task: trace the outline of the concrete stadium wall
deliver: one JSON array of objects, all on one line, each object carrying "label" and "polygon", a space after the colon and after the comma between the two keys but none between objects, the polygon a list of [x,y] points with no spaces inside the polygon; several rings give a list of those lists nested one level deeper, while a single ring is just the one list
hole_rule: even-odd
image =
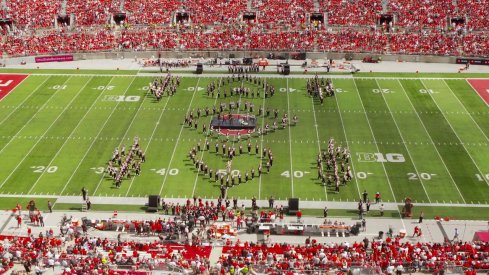
[{"label": "concrete stadium wall", "polygon": [[[377,56],[381,57],[383,61],[395,61],[414,62],[437,63],[455,63],[457,57],[453,56],[412,55],[385,54],[359,53],[341,53],[319,52],[308,52],[305,57],[311,59],[330,59],[339,60],[344,59],[346,55],[351,55],[354,60],[361,60],[367,56]],[[270,53],[274,53],[275,56],[290,56],[291,52],[257,51],[160,51],[162,58],[222,58],[227,59],[233,56],[236,58],[251,57],[255,58],[266,57]],[[156,58],[159,55],[157,51],[134,52],[108,52],[86,53],[74,53],[75,60],[110,59]],[[4,58],[1,63],[8,65],[14,64],[18,64],[23,61],[30,63],[35,63],[35,57],[31,56],[26,57]]]}]

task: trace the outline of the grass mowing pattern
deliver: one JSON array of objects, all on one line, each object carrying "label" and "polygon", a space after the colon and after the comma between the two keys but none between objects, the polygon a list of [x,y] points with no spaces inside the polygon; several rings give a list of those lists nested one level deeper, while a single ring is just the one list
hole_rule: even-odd
[{"label": "grass mowing pattern", "polygon": [[[287,112],[289,117],[298,116],[298,125],[276,131],[261,137],[251,137],[252,153],[248,155],[246,147],[248,140],[241,140],[245,153],[233,160],[233,169],[244,171],[256,168],[262,159],[254,153],[255,146],[272,149],[275,161],[270,173],[230,189],[230,196],[267,198],[272,195],[276,198],[298,197],[304,200],[357,201],[362,190],[367,190],[372,198],[375,192],[380,191],[384,201],[400,201],[409,196],[417,202],[432,203],[488,203],[489,143],[489,109],[464,79],[378,79],[372,78],[332,79],[337,92],[335,97],[326,99],[323,105],[306,95],[306,79],[267,78],[278,90],[273,98],[241,98],[255,105],[255,114],[263,103],[266,109],[278,109],[280,116]],[[0,122],[0,157],[5,160],[0,171],[0,193],[32,195],[36,194],[77,195],[84,185],[94,196],[145,196],[158,193],[166,197],[218,197],[218,184],[197,173],[187,156],[190,149],[200,141],[203,145],[206,138],[201,132],[202,123],[209,123],[210,117],[200,118],[198,131],[182,125],[185,114],[190,110],[227,102],[232,99],[218,99],[207,96],[205,88],[214,78],[183,78],[177,94],[157,102],[143,90],[153,78],[132,76],[54,75],[33,75],[28,78],[7,97],[0,102],[3,118]],[[333,136],[337,143],[348,146],[352,153],[354,179],[337,194],[321,185],[317,178],[315,159],[319,149],[326,149],[327,140]],[[141,176],[124,181],[120,189],[115,189],[112,182],[101,173],[114,148],[123,144],[130,145],[134,137],[139,135],[141,146],[146,150],[147,162],[143,164]],[[211,149],[198,154],[214,171],[225,168],[225,159],[214,151],[214,144],[222,139],[210,137]],[[141,97],[136,101],[112,101],[116,96]],[[258,117],[259,124],[274,122],[270,117]],[[230,140],[227,145],[239,146],[239,142]],[[237,88],[240,84],[236,82],[230,85]],[[245,84],[253,89],[255,85]]]}]

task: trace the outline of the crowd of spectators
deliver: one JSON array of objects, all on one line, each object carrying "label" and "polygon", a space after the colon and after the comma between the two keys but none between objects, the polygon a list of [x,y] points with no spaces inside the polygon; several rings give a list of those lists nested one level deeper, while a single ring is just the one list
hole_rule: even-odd
[{"label": "crowd of spectators", "polygon": [[423,28],[436,28],[440,29],[447,25],[448,20],[454,12],[455,8],[452,0],[442,0],[434,2],[427,0],[389,0],[389,11],[397,15],[398,20],[396,23],[398,26],[415,30],[419,30]]},{"label": "crowd of spectators", "polygon": [[103,29],[95,31],[65,32],[61,30],[40,31],[30,34],[20,31],[6,37],[5,41],[2,42],[0,47],[10,56],[20,56],[45,54],[68,53],[90,51],[100,51],[118,49],[114,33]]},{"label": "crowd of spectators", "polygon": [[202,25],[225,24],[238,24],[241,20],[240,15],[246,10],[247,0],[203,0],[201,1],[187,1],[184,3],[183,10],[189,13],[192,23]]},{"label": "crowd of spectators", "polygon": [[457,0],[458,14],[463,16],[464,15],[468,16],[467,28],[470,30],[485,30],[485,31],[489,30],[489,11],[487,7],[489,7],[489,0]]},{"label": "crowd of spectators", "polygon": [[[409,54],[487,56],[489,45],[487,30],[489,25],[489,0],[445,0],[437,1],[391,0],[386,7],[386,12],[394,15],[394,21],[389,33],[376,25],[382,12],[382,2],[377,0],[355,1],[334,0],[320,1],[317,8],[312,0],[298,0],[284,1],[274,0],[190,1],[182,2],[175,0],[138,0],[132,1],[108,0],[71,0],[66,2],[66,14],[75,13],[75,27],[72,31],[66,25],[57,30],[52,29],[54,20],[62,7],[60,0],[48,0],[30,1],[8,0],[5,9],[0,9],[0,17],[11,17],[16,28],[7,32],[6,26],[2,28],[3,38],[0,43],[1,53],[13,56],[99,51],[129,50],[134,51],[157,50],[264,50],[362,52]],[[107,25],[112,15],[119,12],[125,12],[127,16],[124,27],[116,28]],[[309,22],[307,16],[316,11],[327,11],[326,19],[331,27],[325,28],[319,21]],[[248,10],[248,3],[256,14],[256,19],[247,24],[241,20],[244,12]],[[189,14],[187,24],[172,24],[172,20],[177,12]],[[456,24],[449,24],[451,17],[459,17],[463,20]]]},{"label": "crowd of spectators", "polygon": [[52,28],[61,7],[61,0],[9,0],[5,2],[7,7],[6,13],[4,18],[12,18],[15,22],[16,26],[23,29],[32,28]]},{"label": "crowd of spectators", "polygon": [[[321,243],[311,237],[306,238],[304,244],[274,243],[268,241],[256,243],[227,238],[223,238],[223,234],[238,236],[238,229],[244,232],[247,225],[255,222],[272,222],[279,217],[281,223],[284,214],[282,206],[277,206],[272,210],[252,210],[250,214],[245,212],[244,205],[235,198],[213,201],[195,197],[183,203],[161,203],[163,217],[152,220],[119,220],[116,214],[105,222],[110,221],[110,225],[101,225],[95,221],[85,220],[77,220],[63,216],[58,234],[52,226],[34,236],[29,227],[25,236],[0,236],[0,274],[4,273],[17,264],[23,265],[25,269],[40,272],[47,269],[62,269],[65,274],[78,274],[85,271],[94,270],[110,274],[122,274],[117,269],[149,270],[160,269],[181,272],[185,270],[194,274],[203,274],[207,272],[218,274],[239,274],[239,270],[245,273],[252,271],[270,274],[282,274],[286,272],[305,273],[319,270],[324,271],[347,271],[352,268],[366,268],[378,273],[391,274],[396,270],[415,272],[433,272],[451,267],[458,267],[470,271],[474,270],[489,269],[489,243],[478,242],[448,241],[441,243],[421,242],[419,238],[406,240],[404,235],[387,234],[387,237],[371,238],[365,237],[363,241],[350,243],[346,241]],[[212,265],[209,259],[214,242],[223,245],[222,252]],[[106,234],[97,234],[97,229],[119,231],[117,238],[108,239]],[[21,211],[18,205],[14,212],[18,215],[31,213]],[[27,226],[36,226],[36,222],[25,218]],[[345,226],[340,223],[325,221],[325,225]],[[93,223],[94,229],[90,229]]]},{"label": "crowd of spectators", "polygon": [[346,272],[350,268],[369,268],[376,273],[392,274],[397,270],[416,272],[435,272],[451,266],[458,266],[469,270],[485,269],[489,268],[489,244],[485,243],[460,242],[456,243],[444,243],[400,242],[398,238],[393,239],[389,237],[385,240],[371,240],[366,239],[362,242],[351,244],[347,242],[339,243],[329,243],[321,244],[308,238],[305,245],[279,244],[255,244],[237,242],[233,245],[228,245],[223,248],[223,254],[215,267],[222,274],[231,270],[252,269],[269,274],[279,274],[289,271],[293,271],[303,274],[307,271],[321,270],[326,271],[342,270]]},{"label": "crowd of spectators", "polygon": [[118,12],[117,1],[107,0],[68,0],[66,7],[66,14],[69,15],[73,13],[75,14],[76,24],[80,26],[103,25],[108,24],[111,17],[113,13]]},{"label": "crowd of spectators", "polygon": [[258,11],[258,20],[259,24],[268,24],[272,27],[287,25],[291,28],[304,25],[307,20],[307,14],[314,11],[314,5],[312,0],[292,0],[288,1],[276,0],[253,0],[252,3],[253,10]]},{"label": "crowd of spectators", "polygon": [[356,26],[360,25],[365,26],[372,26],[377,23],[378,15],[381,13],[382,9],[381,1],[373,0],[361,0],[363,1],[356,0],[352,1],[336,0],[330,0],[326,1],[320,1],[321,5],[321,10],[327,11],[328,19],[328,23],[332,25],[351,26]]},{"label": "crowd of spectators", "polygon": [[130,1],[124,1],[124,10],[127,14],[127,23],[132,24],[170,24],[173,12],[180,8],[180,1],[174,0],[132,0]]}]

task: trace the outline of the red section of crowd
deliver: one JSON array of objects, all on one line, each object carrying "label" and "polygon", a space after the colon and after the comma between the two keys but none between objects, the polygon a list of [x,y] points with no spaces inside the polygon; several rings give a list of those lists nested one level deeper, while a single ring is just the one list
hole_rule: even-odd
[{"label": "red section of crowd", "polygon": [[469,19],[467,24],[469,30],[489,30],[489,0],[459,0],[457,5],[459,9],[458,14],[463,15],[468,15]]},{"label": "red section of crowd", "polygon": [[247,0],[203,0],[199,1],[185,1],[184,3],[183,10],[190,13],[190,19],[193,23],[206,25],[219,24],[236,24],[241,20],[240,15],[246,10]]},{"label": "red section of crowd", "polygon": [[[15,263],[31,267],[35,266],[36,270],[51,268],[59,265],[66,271],[62,274],[80,274],[81,271],[105,269],[108,264],[116,264],[122,266],[133,266],[136,270],[143,269],[167,268],[170,266],[187,269],[193,268],[194,263],[201,262],[200,270],[208,268],[208,261],[211,250],[211,246],[200,246],[169,244],[162,244],[158,242],[139,242],[131,241],[119,242],[98,238],[80,237],[74,239],[74,243],[69,242],[69,238],[61,237],[17,237],[0,235],[0,253],[2,260],[0,267],[0,274],[5,273],[13,267]],[[106,274],[124,274],[124,271],[113,271]]]},{"label": "red section of crowd", "polygon": [[389,10],[398,16],[398,21],[396,24],[400,26],[414,29],[431,28],[443,28],[447,23],[447,19],[453,14],[454,8],[451,0],[439,0],[435,2],[427,0],[417,1],[419,0],[389,0]]},{"label": "red section of crowd", "polygon": [[0,44],[2,49],[11,56],[47,54],[65,53],[85,51],[99,51],[116,49],[115,37],[113,33],[105,30],[65,33],[62,31],[52,30],[54,31],[46,31],[33,35],[24,35],[21,33],[14,35],[7,36],[6,41]]},{"label": "red section of crowd", "polygon": [[6,17],[13,19],[18,27],[23,28],[50,28],[54,25],[54,21],[58,15],[62,0],[46,0],[42,1],[38,0],[8,0],[6,2],[7,8]]},{"label": "red section of crowd", "polygon": [[75,14],[76,24],[82,26],[99,25],[108,24],[109,20],[113,13],[118,11],[118,7],[111,4],[114,2],[111,0],[68,0],[66,8],[66,14],[69,15],[73,12]]},{"label": "red section of crowd", "polygon": [[431,243],[400,243],[398,239],[387,238],[385,242],[357,243],[350,244],[344,243],[318,244],[314,240],[308,245],[275,244],[271,245],[250,245],[246,243],[239,243],[233,246],[224,246],[221,261],[223,267],[233,266],[237,269],[244,266],[246,262],[256,265],[267,266],[266,274],[294,269],[302,274],[307,270],[319,270],[346,269],[352,267],[369,267],[385,271],[389,270],[389,266],[396,268],[401,265],[405,268],[427,271],[432,271],[449,266],[461,266],[474,269],[489,269],[489,243],[461,243],[453,244],[447,243],[443,244]]},{"label": "red section of crowd", "polygon": [[253,10],[259,11],[258,23],[262,24],[267,23],[271,23],[290,26],[299,26],[305,24],[307,20],[306,17],[306,13],[313,12],[314,5],[312,0],[293,0],[289,1],[277,0],[253,0],[252,4]]},{"label": "red section of crowd", "polygon": [[327,11],[329,24],[346,26],[357,25],[367,25],[371,26],[376,24],[378,15],[382,10],[381,1],[375,0],[349,1],[337,0],[330,0],[326,1],[320,1],[322,10]]},{"label": "red section of crowd", "polygon": [[128,18],[127,23],[132,24],[170,24],[171,18],[172,13],[178,9],[180,1],[174,0],[133,0],[129,1],[124,1],[124,9],[127,14]]},{"label": "red section of crowd", "polygon": [[135,51],[154,50],[171,50],[175,49],[192,50],[216,49],[223,50],[269,50],[310,51],[315,50],[337,52],[364,52],[435,55],[458,55],[477,56],[489,54],[489,34],[481,33],[470,33],[462,36],[456,33],[442,33],[434,30],[430,31],[409,33],[386,34],[379,31],[366,31],[351,29],[345,29],[333,32],[325,31],[297,31],[255,32],[244,30],[217,30],[213,32],[208,32],[196,29],[188,30],[178,33],[171,29],[159,29],[145,28],[137,30],[123,31],[116,34],[110,30],[84,31],[78,32],[48,31],[37,32],[36,34],[26,35],[22,33],[9,35],[0,46],[9,56],[16,56],[96,51],[131,50]]},{"label": "red section of crowd", "polygon": [[[320,244],[313,240],[306,245],[274,244],[269,245],[242,243],[238,241],[235,245],[228,244],[223,247],[222,254],[216,267],[220,273],[228,271],[231,266],[237,269],[247,266],[265,268],[264,272],[271,273],[292,270],[302,273],[308,270],[325,270],[346,269],[352,267],[366,267],[384,271],[401,265],[406,268],[432,272],[450,266],[459,266],[472,269],[489,269],[489,244],[477,242],[441,243],[401,243],[399,238],[388,238],[383,242],[375,240],[370,243],[340,243]],[[0,275],[13,267],[14,263],[24,264],[37,262],[37,265],[49,268],[58,264],[70,271],[64,274],[74,274],[78,271],[85,270],[103,269],[107,264],[130,265],[137,269],[147,269],[175,267],[186,269],[198,269],[201,273],[209,268],[210,246],[199,246],[168,244],[162,244],[156,241],[152,242],[128,241],[120,242],[91,237],[79,237],[70,242],[64,237],[22,237],[0,236],[0,255],[2,255],[2,264],[0,268]]]},{"label": "red section of crowd", "polygon": [[[251,10],[256,12],[256,20],[247,25],[240,24],[242,15],[247,9],[248,0],[210,0],[181,2],[177,0],[141,0],[125,1],[122,8],[120,0],[67,0],[66,14],[75,13],[75,26],[90,26],[85,30],[76,29],[70,32],[46,30],[42,31],[22,30],[29,29],[52,28],[55,19],[61,8],[61,0],[24,1],[18,0],[8,0],[6,9],[0,9],[0,17],[10,17],[20,29],[9,33],[4,28],[0,31],[7,35],[0,44],[1,49],[10,56],[65,53],[85,51],[126,50],[171,50],[175,49],[192,50],[217,49],[222,50],[267,50],[361,52],[446,55],[489,55],[489,33],[472,30],[489,30],[489,0],[442,0],[438,1],[390,0],[387,6],[387,12],[394,15],[394,26],[391,33],[385,33],[375,28],[382,10],[381,0],[350,1],[336,0],[319,1],[319,7],[314,7],[313,0],[251,0]],[[315,22],[308,25],[308,15],[315,11],[326,12],[328,24],[336,26],[365,26],[362,28],[326,29]],[[118,31],[101,27],[109,22],[112,15],[122,9],[127,15],[128,30]],[[176,11],[187,11],[194,26],[171,26],[172,18]],[[465,20],[465,24],[457,25],[448,24],[449,20],[457,15]],[[133,25],[159,24],[158,28]],[[444,31],[447,24],[450,28]]]}]

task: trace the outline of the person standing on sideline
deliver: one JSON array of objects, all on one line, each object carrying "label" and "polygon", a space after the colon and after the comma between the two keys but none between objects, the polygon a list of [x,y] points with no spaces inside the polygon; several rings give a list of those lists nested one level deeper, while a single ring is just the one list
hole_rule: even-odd
[{"label": "person standing on sideline", "polygon": [[457,240],[458,242],[459,238],[459,235],[458,228],[455,228],[454,237],[453,236],[453,241]]},{"label": "person standing on sideline", "polygon": [[375,202],[376,204],[380,202],[381,198],[380,192],[376,192],[375,197]]},{"label": "person standing on sideline", "polygon": [[362,226],[364,233],[366,230],[366,220],[364,219],[362,219]]},{"label": "person standing on sideline", "polygon": [[85,202],[87,199],[87,190],[84,186],[81,190],[83,199]]},{"label": "person standing on sideline", "polygon": [[50,200],[49,199],[47,203],[49,212],[52,213],[52,204]]},{"label": "person standing on sideline", "polygon": [[362,195],[363,195],[363,202],[366,203],[367,201],[368,193],[365,189]]},{"label": "person standing on sideline", "polygon": [[87,211],[91,209],[91,203],[88,197],[87,196],[86,203],[87,207]]},{"label": "person standing on sideline", "polygon": [[328,208],[326,205],[323,211],[324,217],[325,218],[327,218],[328,214]]},{"label": "person standing on sideline", "polygon": [[384,206],[382,203],[379,207],[380,215],[382,218],[384,215]]},{"label": "person standing on sideline", "polygon": [[422,223],[423,221],[424,216],[424,212],[422,210],[419,217],[418,223]]},{"label": "person standing on sideline", "polygon": [[273,210],[274,206],[274,197],[272,196],[270,196],[269,201],[269,208],[272,208]]}]

